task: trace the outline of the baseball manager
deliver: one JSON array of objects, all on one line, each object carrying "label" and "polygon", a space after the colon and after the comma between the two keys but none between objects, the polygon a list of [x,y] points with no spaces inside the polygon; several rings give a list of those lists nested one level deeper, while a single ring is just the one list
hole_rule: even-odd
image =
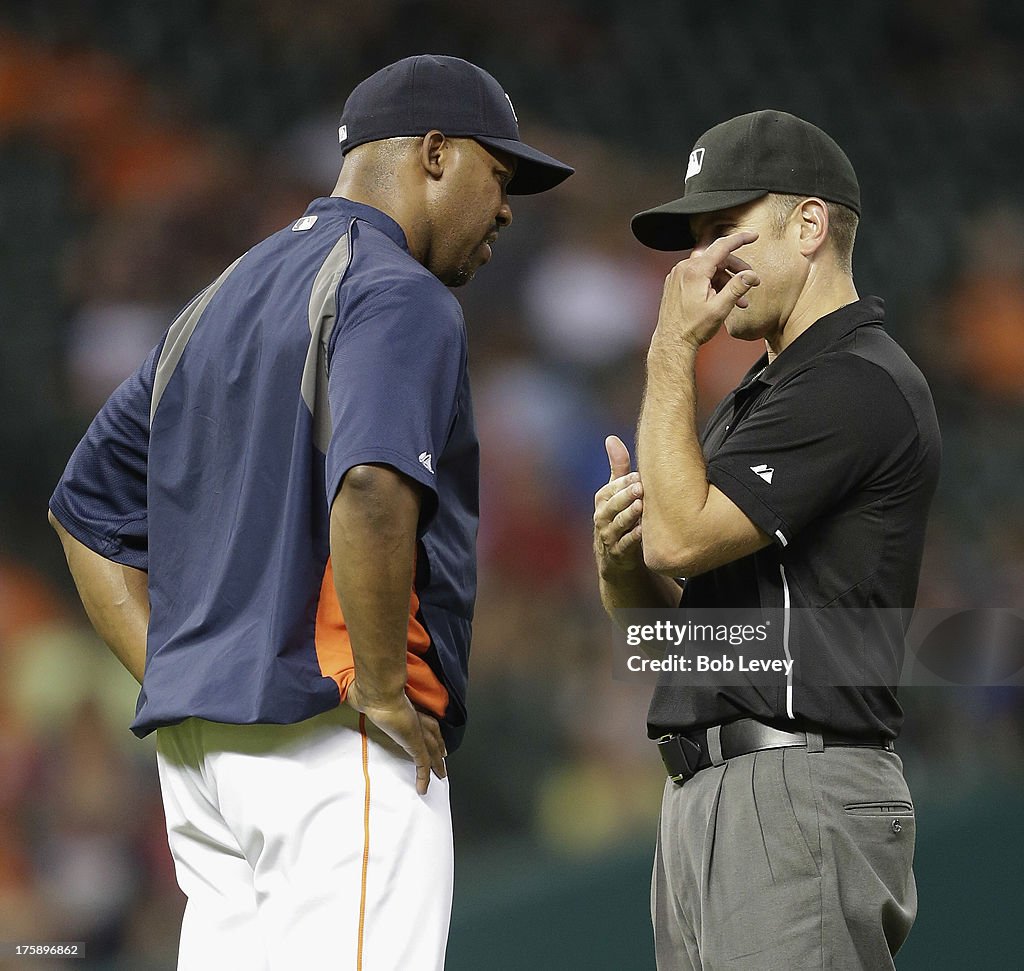
[{"label": "baseball manager", "polygon": [[[634,216],[633,234],[654,249],[687,251],[668,277],[647,360],[647,384],[638,433],[638,474],[619,439],[607,440],[612,479],[595,497],[595,542],[603,601],[611,612],[620,607],[769,608],[784,615],[780,648],[799,661],[774,683],[689,687],[663,676],[650,705],[648,726],[668,770],[652,885],[652,913],[659,971],[781,971],[785,969],[889,969],[914,920],[917,902],[912,866],[915,826],[913,805],[893,743],[903,720],[896,694],[904,628],[915,602],[927,515],[939,471],[940,441],[931,395],[919,370],[885,330],[883,301],[857,295],[850,261],[860,210],[860,189],[848,157],[824,131],[783,111],[760,111],[727,120],[701,136],[689,157],[682,198]],[[712,415],[700,439],[696,431],[694,365],[699,349],[724,324],[731,337],[765,341],[766,352]],[[898,636],[865,636],[850,619],[855,610],[897,618]],[[851,659],[875,676],[859,681],[849,675]]]},{"label": "baseball manager", "polygon": [[464,285],[491,256],[491,244],[512,221],[509,194],[542,192],[565,180],[573,169],[521,142],[513,105],[493,76],[457,57],[422,55],[393,63],[356,86],[346,103],[338,132],[344,161],[334,195],[314,201],[302,217],[246,252],[188,304],[141,367],[109,399],[76,449],[49,504],[86,611],[100,634],[142,686],[132,730],[141,737],[156,730],[160,779],[177,878],[187,897],[177,965],[183,970],[343,968],[371,971],[441,971],[452,898],[452,837],[444,756],[457,746],[465,724],[467,665],[476,580],[478,453],[467,374],[466,332],[459,304],[446,288]]}]

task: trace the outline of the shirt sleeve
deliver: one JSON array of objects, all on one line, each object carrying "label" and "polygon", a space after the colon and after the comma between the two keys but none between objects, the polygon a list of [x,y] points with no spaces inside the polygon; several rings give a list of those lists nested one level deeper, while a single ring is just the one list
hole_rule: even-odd
[{"label": "shirt sleeve", "polygon": [[419,528],[425,529],[437,508],[436,471],[455,419],[459,392],[466,365],[466,336],[460,306],[446,290],[415,279],[362,295],[357,304],[339,313],[339,325],[332,336],[328,389],[332,428],[326,463],[327,498],[332,502],[347,471],[357,464],[378,463],[391,466],[426,487]]},{"label": "shirt sleeve", "polygon": [[873,480],[890,475],[917,437],[912,411],[891,377],[882,368],[849,353],[831,355],[774,390],[761,405],[744,419],[708,462],[708,481],[731,499],[758,526],[784,547],[808,524],[844,503],[853,493],[866,489]]},{"label": "shirt sleeve", "polygon": [[81,543],[107,559],[141,570],[148,570],[147,474],[150,424],[150,407],[155,371],[163,344],[162,340],[137,370],[117,388],[97,415],[73,453],[50,501],[50,509],[64,528]]}]

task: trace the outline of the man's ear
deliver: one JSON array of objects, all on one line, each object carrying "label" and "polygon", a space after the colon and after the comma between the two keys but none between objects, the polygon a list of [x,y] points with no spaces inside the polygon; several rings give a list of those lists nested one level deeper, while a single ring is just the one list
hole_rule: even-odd
[{"label": "man's ear", "polygon": [[419,150],[419,160],[422,167],[433,179],[438,179],[442,176],[450,147],[450,143],[439,130],[430,130],[422,139]]},{"label": "man's ear", "polygon": [[803,200],[798,210],[800,241],[800,250],[803,255],[809,257],[816,253],[824,244],[828,236],[829,222],[829,213],[827,204],[818,197],[810,197]]}]

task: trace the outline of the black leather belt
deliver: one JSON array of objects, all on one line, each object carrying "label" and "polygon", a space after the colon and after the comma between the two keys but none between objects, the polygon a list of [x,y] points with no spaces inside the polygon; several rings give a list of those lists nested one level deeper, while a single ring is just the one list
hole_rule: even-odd
[{"label": "black leather belt", "polygon": [[[677,785],[681,785],[701,770],[717,763],[712,753],[717,746],[722,761],[759,751],[781,748],[808,746],[808,733],[803,731],[784,731],[748,718],[689,733],[667,734],[658,740],[659,751],[669,776]],[[822,747],[858,747],[894,750],[893,739],[863,740],[822,732],[820,736]]]}]

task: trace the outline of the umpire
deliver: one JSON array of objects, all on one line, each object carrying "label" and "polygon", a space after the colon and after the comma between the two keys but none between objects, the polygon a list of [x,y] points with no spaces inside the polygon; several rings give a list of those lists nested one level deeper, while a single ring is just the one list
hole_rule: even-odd
[{"label": "umpire", "polygon": [[[790,658],[797,614],[805,621],[798,665],[773,684],[687,687],[663,678],[654,692],[647,725],[668,769],[652,885],[652,906],[658,969],[885,969],[907,936],[918,907],[912,867],[915,833],[914,808],[894,746],[903,718],[896,696],[902,637],[865,636],[849,620],[868,607],[908,621],[916,594],[928,509],[939,471],[940,439],[931,396],[922,374],[884,329],[884,303],[876,297],[857,296],[850,261],[861,206],[858,182],[848,158],[825,132],[787,113],[760,111],[728,120],[702,135],[689,157],[682,198],[634,216],[632,231],[649,248],[688,251],[669,275],[648,356],[647,386],[638,433],[638,474],[619,439],[607,439],[612,479],[595,497],[595,546],[605,607],[777,608],[785,619],[781,646]],[[765,341],[766,352],[712,415],[700,439],[696,432],[694,367],[699,348],[724,324],[731,337]],[[851,657],[877,677],[850,678]]]}]

